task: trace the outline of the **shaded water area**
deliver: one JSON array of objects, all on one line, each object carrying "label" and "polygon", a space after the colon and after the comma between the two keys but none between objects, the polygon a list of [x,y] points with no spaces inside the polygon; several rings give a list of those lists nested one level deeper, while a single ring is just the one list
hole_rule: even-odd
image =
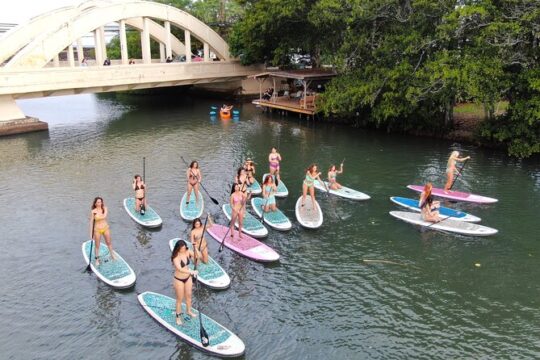
[{"label": "shaded water area", "polygon": [[[150,358],[201,359],[209,357],[184,343],[154,321],[137,303],[136,293],[149,290],[173,296],[168,239],[185,236],[188,225],[179,218],[179,200],[185,189],[185,167],[180,158],[198,159],[203,170],[205,187],[221,203],[226,201],[234,170],[248,155],[257,163],[259,176],[266,171],[269,147],[277,145],[283,157],[282,176],[291,194],[285,199],[278,199],[278,205],[293,222],[292,231],[282,233],[271,230],[265,242],[281,254],[279,263],[265,265],[252,262],[226,249],[218,254],[219,244],[209,238],[210,253],[231,276],[231,287],[223,292],[203,288],[195,294],[195,306],[239,335],[246,343],[245,359],[472,358],[536,358],[540,357],[540,237],[540,166],[538,159],[525,161],[510,159],[502,152],[438,140],[367,131],[338,125],[308,123],[295,117],[285,119],[264,114],[249,104],[242,105],[240,121],[210,119],[208,109],[219,101],[180,97],[115,95],[87,95],[20,101],[23,112],[49,122],[50,132],[0,138],[0,217],[2,224],[0,263],[0,357],[9,359],[96,358]],[[448,204],[482,217],[482,224],[499,229],[499,234],[487,238],[465,237],[416,228],[389,216],[388,211],[396,209],[389,196],[417,197],[404,186],[430,180],[441,187],[448,154],[455,148],[472,157],[454,188],[500,199],[495,205]],[[133,267],[138,277],[135,289],[115,291],[84,270],[81,243],[88,238],[90,202],[96,195],[102,195],[109,208],[109,222],[115,248]],[[305,167],[316,161],[324,170],[332,162],[338,163],[345,157],[345,172],[337,180],[373,197],[362,203],[317,194],[326,220],[321,229],[309,231],[300,227],[294,216],[294,205],[300,192]],[[149,203],[165,221],[161,229],[147,230],[134,223],[123,209],[122,199],[133,194],[130,187],[133,174],[142,172],[142,156],[145,160]],[[227,219],[205,194],[206,207],[222,225]],[[392,261],[396,263],[365,263],[363,259]]]}]

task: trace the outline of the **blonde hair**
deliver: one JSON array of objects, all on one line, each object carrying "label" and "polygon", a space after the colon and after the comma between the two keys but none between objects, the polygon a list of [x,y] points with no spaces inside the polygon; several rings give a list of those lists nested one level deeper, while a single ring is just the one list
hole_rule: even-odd
[{"label": "blonde hair", "polygon": [[450,155],[449,159],[448,160],[447,165],[448,169],[454,162],[455,164],[455,158],[456,160],[459,156],[459,151],[453,151]]}]

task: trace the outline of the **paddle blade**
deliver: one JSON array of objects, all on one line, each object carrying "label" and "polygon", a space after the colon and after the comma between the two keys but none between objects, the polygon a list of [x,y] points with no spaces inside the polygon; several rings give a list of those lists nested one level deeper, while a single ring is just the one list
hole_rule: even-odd
[{"label": "paddle blade", "polygon": [[[209,345],[209,337],[206,331],[202,325],[202,322],[201,324],[200,333],[201,343],[203,346],[204,347],[210,346]],[[200,313],[199,316],[202,316]]]},{"label": "paddle blade", "polygon": [[219,202],[214,198],[209,196],[211,200],[214,204],[219,205]]}]

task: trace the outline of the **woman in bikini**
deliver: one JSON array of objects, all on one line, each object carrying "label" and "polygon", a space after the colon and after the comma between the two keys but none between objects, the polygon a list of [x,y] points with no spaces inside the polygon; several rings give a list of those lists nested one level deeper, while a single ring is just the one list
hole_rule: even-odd
[{"label": "woman in bikini", "polygon": [[[421,210],[425,204],[430,196],[432,199],[432,183],[428,182],[424,187],[423,191],[421,192],[418,205]],[[440,202],[431,200],[431,210],[434,211],[438,211],[440,207]]]},{"label": "woman in bikini", "polygon": [[275,175],[277,179],[277,181],[280,181],[280,162],[282,159],[280,155],[275,147],[272,147],[271,152],[268,157],[269,163],[269,170],[271,175]]},{"label": "woman in bikini", "polygon": [[424,221],[433,222],[433,223],[440,222],[442,219],[439,214],[438,208],[434,205],[435,201],[433,201],[433,196],[429,195],[421,206],[421,216]]},{"label": "woman in bikini", "polygon": [[103,236],[108,247],[111,260],[115,260],[114,252],[112,247],[112,243],[110,233],[109,226],[106,219],[108,214],[108,210],[104,203],[103,199],[100,197],[96,197],[93,202],[91,210],[90,222],[91,232],[91,238],[94,240],[95,244],[94,248],[95,252],[95,265],[99,267],[100,261],[99,252],[101,237]]},{"label": "woman in bikini", "polygon": [[235,183],[234,187],[235,191],[233,193],[230,197],[230,205],[232,210],[230,226],[230,235],[233,239],[234,235],[234,225],[237,220],[238,223],[238,228],[239,238],[242,238],[242,232],[243,221],[245,213],[245,204],[247,200],[247,195],[241,191],[241,185]]},{"label": "woman in bikini", "polygon": [[305,201],[308,190],[309,190],[313,206],[313,209],[316,209],[315,202],[316,204],[314,186],[314,181],[319,180],[322,184],[322,180],[320,178],[320,172],[318,172],[317,167],[314,163],[307,169],[306,173],[305,178],[303,182],[303,192],[301,204],[302,208],[305,204]]},{"label": "woman in bikini", "polygon": [[[133,180],[132,187],[135,192],[135,211],[144,214],[144,209],[148,208],[147,207],[146,197],[145,194],[146,186],[142,179],[140,175],[135,175]],[[141,205],[143,206],[141,210]]]},{"label": "woman in bikini", "polygon": [[447,181],[444,188],[444,192],[447,193],[450,191],[450,187],[451,187],[454,180],[454,174],[457,172],[459,175],[459,171],[456,168],[456,162],[458,161],[462,162],[467,160],[470,159],[470,156],[465,157],[460,159],[459,155],[460,155],[458,151],[453,151],[450,156],[447,163],[447,167],[446,171]]},{"label": "woman in bikini", "polygon": [[249,186],[248,176],[244,167],[240,167],[238,170],[231,188],[231,194],[233,194],[235,190],[235,186],[238,185],[240,186],[240,191],[246,195],[247,197],[248,202],[251,196],[251,190]]},{"label": "woman in bikini", "polygon": [[199,200],[199,184],[202,180],[202,175],[198,165],[198,161],[192,161],[188,168],[186,173],[188,182],[187,187],[187,191],[186,204],[189,204],[191,193],[193,190],[195,193],[195,198],[197,203]]},{"label": "woman in bikini", "polygon": [[174,268],[174,274],[173,285],[176,295],[176,306],[175,313],[177,325],[182,325],[182,303],[185,297],[187,315],[193,317],[197,317],[191,310],[193,281],[192,276],[197,276],[198,272],[189,268],[190,260],[194,260],[194,255],[192,251],[189,251],[186,244],[183,240],[179,240],[176,244],[172,252],[171,258]]},{"label": "woman in bikini", "polygon": [[255,176],[254,178],[255,172],[255,165],[254,167],[253,162],[249,157],[244,164],[244,169],[246,173],[247,177],[248,185],[252,185],[255,181]]},{"label": "woman in bikini", "polygon": [[268,174],[264,180],[263,187],[263,197],[265,201],[264,204],[265,204],[264,208],[264,212],[275,211],[277,210],[275,195],[277,188],[273,180],[273,177]]},{"label": "woman in bikini", "polygon": [[337,175],[338,174],[342,174],[343,172],[343,163],[341,163],[340,166],[340,170],[337,170],[335,165],[331,165],[331,166],[328,171],[328,174],[329,188],[333,190],[338,190],[342,188],[342,186],[336,181]]},{"label": "woman in bikini", "polygon": [[[207,242],[204,236],[203,231],[203,225],[200,219],[196,217],[192,224],[192,229],[190,235],[190,239],[193,246],[194,252],[196,255],[196,259],[201,261],[206,264],[208,263],[208,257],[209,259]],[[211,227],[213,223],[211,219],[208,214],[208,222],[207,227]]]}]

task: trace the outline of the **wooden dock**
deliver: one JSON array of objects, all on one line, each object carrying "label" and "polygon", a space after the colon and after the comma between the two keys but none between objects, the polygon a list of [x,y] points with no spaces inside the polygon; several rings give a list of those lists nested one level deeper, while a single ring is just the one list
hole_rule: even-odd
[{"label": "wooden dock", "polygon": [[316,109],[314,105],[309,104],[305,108],[300,105],[300,100],[296,99],[292,99],[287,97],[278,97],[267,100],[258,99],[251,102],[259,107],[274,109],[283,110],[296,113],[312,116],[316,113]]}]

